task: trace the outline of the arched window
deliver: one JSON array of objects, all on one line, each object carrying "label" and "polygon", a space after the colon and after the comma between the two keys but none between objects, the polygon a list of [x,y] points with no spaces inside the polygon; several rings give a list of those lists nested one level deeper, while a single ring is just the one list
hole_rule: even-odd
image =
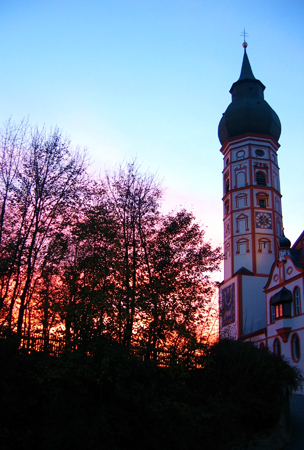
[{"label": "arched window", "polygon": [[225,246],[224,259],[228,259],[230,256],[230,243],[228,242]]},{"label": "arched window", "polygon": [[292,357],[295,362],[299,362],[300,358],[300,341],[299,337],[296,333],[294,334],[293,335],[291,341],[291,349]]},{"label": "arched window", "polygon": [[237,188],[239,188],[245,186],[246,180],[245,172],[241,171],[243,172],[238,172],[236,175],[236,180]]},{"label": "arched window", "polygon": [[282,227],[281,222],[279,218],[277,218],[276,221],[276,234],[279,236],[283,235],[282,234]]},{"label": "arched window", "polygon": [[239,164],[238,166],[234,168],[234,172],[235,188],[239,188],[244,186],[247,185],[247,171],[248,169],[246,164]]},{"label": "arched window", "polygon": [[281,355],[281,348],[279,339],[275,339],[274,341],[273,348],[273,353],[274,353],[279,356]]},{"label": "arched window", "polygon": [[229,191],[229,179],[226,180],[225,189],[225,190],[226,195]]},{"label": "arched window", "polygon": [[259,171],[259,172],[256,173],[256,179],[257,185],[262,186],[266,186],[266,178],[264,173]]},{"label": "arched window", "polygon": [[229,200],[226,200],[225,203],[224,207],[225,213],[226,216],[229,212]]},{"label": "arched window", "polygon": [[294,290],[294,312],[296,316],[300,315],[301,311],[300,298],[300,291],[298,287],[297,286]]},{"label": "arched window", "polygon": [[239,209],[247,206],[247,194],[245,193],[241,193],[237,195],[236,195],[235,199],[236,203],[236,208],[238,208]]},{"label": "arched window", "polygon": [[256,195],[256,204],[260,206],[258,207],[267,208],[265,207],[269,206],[269,195],[263,192],[258,192]]}]

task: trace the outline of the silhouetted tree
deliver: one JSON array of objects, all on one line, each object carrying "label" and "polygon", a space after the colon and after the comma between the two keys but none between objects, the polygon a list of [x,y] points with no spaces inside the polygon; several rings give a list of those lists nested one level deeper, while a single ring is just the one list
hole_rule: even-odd
[{"label": "silhouetted tree", "polygon": [[143,289],[149,278],[149,266],[147,256],[147,241],[153,239],[159,220],[160,200],[162,196],[162,190],[158,181],[154,176],[148,173],[141,173],[135,160],[131,162],[121,166],[111,174],[107,174],[104,186],[108,196],[109,208],[113,211],[115,220],[118,225],[118,231],[117,235],[120,244],[119,267],[116,280],[119,286],[118,295],[114,306],[116,310],[118,341],[129,347],[134,336],[134,330],[143,319],[142,314],[146,309],[142,305]]},{"label": "silhouetted tree", "polygon": [[74,222],[70,236],[68,257],[63,261],[61,275],[64,295],[62,301],[62,319],[65,324],[67,341],[69,345],[73,345],[87,342],[95,337],[106,333],[116,337],[117,320],[113,318],[115,314],[115,305],[118,288],[118,271],[120,244],[117,237],[118,227],[113,216],[113,212],[110,210],[102,184],[93,182],[91,188],[91,196],[83,207],[81,213]]},{"label": "silhouetted tree", "polygon": [[2,175],[0,181],[2,190],[5,194],[2,204],[1,221],[1,258],[2,262],[1,285],[2,300],[1,325],[10,330],[16,330],[19,338],[31,321],[25,313],[31,314],[32,304],[41,304],[39,297],[39,282],[50,263],[50,254],[54,256],[57,238],[71,223],[71,211],[76,209],[81,197],[84,184],[86,163],[84,152],[72,151],[68,140],[63,138],[57,128],[47,136],[45,130],[32,129],[25,125],[18,128],[9,123],[2,135],[1,154],[6,155],[6,148],[10,149],[7,158],[2,157]]},{"label": "silhouetted tree", "polygon": [[149,243],[149,251],[147,251],[147,259],[150,277],[146,292],[148,300],[145,307],[149,315],[145,329],[147,356],[156,359],[159,352],[168,352],[171,358],[177,358],[197,348],[198,338],[198,327],[209,318],[211,303],[215,290],[215,284],[210,277],[211,273],[219,269],[221,254],[219,248],[213,249],[210,244],[204,241],[204,232],[196,222],[192,213],[183,210],[160,217],[159,226],[153,239]]}]

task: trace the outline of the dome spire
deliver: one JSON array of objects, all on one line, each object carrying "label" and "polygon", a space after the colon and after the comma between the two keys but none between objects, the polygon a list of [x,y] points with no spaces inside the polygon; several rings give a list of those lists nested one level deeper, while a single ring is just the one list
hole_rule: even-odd
[{"label": "dome spire", "polygon": [[290,249],[291,245],[291,241],[287,238],[286,237],[284,233],[284,228],[282,228],[282,235],[279,241],[279,248],[280,250],[285,249]]},{"label": "dome spire", "polygon": [[284,261],[286,260],[285,256],[288,255],[290,255],[290,251],[291,243],[289,239],[285,237],[284,230],[284,228],[282,228],[282,235],[279,241],[279,247],[278,245],[279,253],[279,257],[280,261]]},{"label": "dome spire", "polygon": [[244,52],[242,66],[240,76],[238,80],[234,82],[230,90],[232,100],[222,117],[218,128],[219,139],[222,145],[227,139],[249,133],[272,136],[277,142],[281,133],[281,126],[279,118],[275,112],[264,99],[264,93],[265,87],[262,82],[254,77],[247,53],[247,42],[245,41],[246,33],[244,29],[244,40],[243,44]]},{"label": "dome spire", "polygon": [[[239,77],[238,81],[245,80],[254,80],[258,81],[253,74],[249,60],[246,50],[248,46],[247,42],[246,41],[246,36],[248,36],[248,32],[247,34],[244,26],[244,30],[241,34],[242,37],[243,35],[244,40],[242,46],[244,50],[243,63],[242,65],[240,79]],[[265,90],[265,86],[260,82],[261,84],[264,88]]]},{"label": "dome spire", "polygon": [[[256,80],[253,74],[249,60],[246,50],[247,46],[247,44],[245,41],[243,44],[244,49],[243,63],[242,64],[241,73],[238,81],[246,79],[255,80]],[[245,45],[246,43],[246,46],[244,46]]]},{"label": "dome spire", "polygon": [[246,33],[245,28],[241,34],[242,35],[244,40],[242,46],[244,49],[243,63],[242,64],[241,73],[238,81],[246,79],[255,80],[256,80],[253,74],[249,60],[246,50],[248,46],[247,42],[246,41],[246,36],[248,36],[248,33]]}]

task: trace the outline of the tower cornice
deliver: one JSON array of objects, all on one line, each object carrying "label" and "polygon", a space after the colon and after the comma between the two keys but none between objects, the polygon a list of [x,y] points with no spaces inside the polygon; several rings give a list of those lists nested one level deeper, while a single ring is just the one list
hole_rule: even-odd
[{"label": "tower cornice", "polygon": [[252,141],[257,141],[260,143],[264,143],[268,141],[270,143],[278,150],[280,147],[280,145],[276,139],[271,136],[253,133],[246,133],[241,135],[227,139],[225,141],[220,149],[221,154],[225,154],[227,149],[232,147],[232,145],[239,145],[246,144],[249,140]]}]

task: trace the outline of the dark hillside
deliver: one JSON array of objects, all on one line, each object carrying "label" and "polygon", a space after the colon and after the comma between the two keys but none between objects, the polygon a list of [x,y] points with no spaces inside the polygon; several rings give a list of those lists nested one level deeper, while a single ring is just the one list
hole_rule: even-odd
[{"label": "dark hillside", "polygon": [[42,353],[20,354],[10,345],[10,341],[1,340],[0,398],[1,404],[0,440],[2,450],[21,449],[68,450],[73,449],[93,449],[118,450],[127,448],[157,450],[166,449],[228,449],[231,443],[240,436],[249,440],[254,433],[271,428],[279,418],[284,402],[283,390],[288,386],[295,389],[300,381],[300,375],[280,358],[247,344],[231,341],[222,341],[214,346],[203,359],[204,369],[188,370],[177,364],[168,368],[160,368],[151,362],[144,362],[130,355],[126,348],[101,338],[92,348],[64,355],[60,358],[48,357]]}]

